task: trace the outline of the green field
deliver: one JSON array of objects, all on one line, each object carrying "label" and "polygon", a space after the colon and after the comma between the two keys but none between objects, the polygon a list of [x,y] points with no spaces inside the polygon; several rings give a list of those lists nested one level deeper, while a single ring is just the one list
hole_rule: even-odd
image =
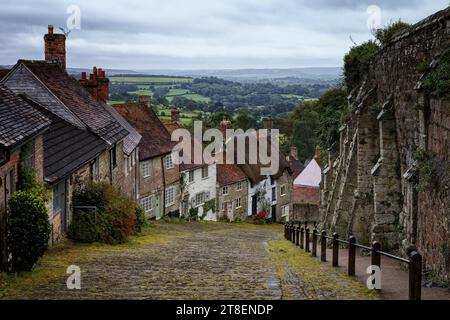
[{"label": "green field", "polygon": [[112,83],[134,83],[142,85],[147,84],[164,84],[189,83],[194,80],[191,78],[166,77],[150,76],[135,76],[137,77],[129,76],[111,76],[109,78]]}]

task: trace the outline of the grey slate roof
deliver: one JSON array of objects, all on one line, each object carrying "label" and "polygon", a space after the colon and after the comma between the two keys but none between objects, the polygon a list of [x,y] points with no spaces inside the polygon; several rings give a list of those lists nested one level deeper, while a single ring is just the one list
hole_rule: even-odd
[{"label": "grey slate roof", "polygon": [[77,169],[96,158],[101,153],[108,148],[108,144],[98,136],[86,129],[80,129],[50,112],[42,107],[37,105],[28,98],[26,98],[29,103],[33,105],[48,117],[52,122],[49,128],[44,135],[44,177],[45,181],[52,184],[68,176]]},{"label": "grey slate roof", "polygon": [[0,146],[6,148],[10,148],[22,142],[40,132],[49,126],[51,122],[48,118],[38,111],[25,100],[15,94],[4,85],[0,84]]},{"label": "grey slate roof", "polygon": [[[95,100],[83,86],[75,79],[70,76],[56,64],[44,61],[33,61],[19,60],[19,61],[8,76],[4,80],[7,85],[15,91],[26,94],[55,114],[75,125],[82,129],[85,125],[109,144],[114,144],[126,137],[129,133],[99,102]],[[37,79],[32,79],[33,81],[28,81],[26,86],[22,87],[22,84],[27,76],[26,74],[16,80],[15,72],[19,72],[24,65]],[[54,106],[54,100],[49,106],[41,100],[43,99],[51,99],[55,100],[60,103]],[[45,92],[40,91],[36,94],[36,88],[42,85],[46,88]]]}]

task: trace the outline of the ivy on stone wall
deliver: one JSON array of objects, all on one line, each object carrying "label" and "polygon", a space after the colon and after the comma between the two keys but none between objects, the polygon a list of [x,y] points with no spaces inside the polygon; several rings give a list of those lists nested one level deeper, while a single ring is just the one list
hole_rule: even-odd
[{"label": "ivy on stone wall", "polygon": [[415,189],[419,192],[438,191],[445,190],[448,179],[448,162],[445,160],[432,155],[421,149],[415,151],[413,156],[417,163],[419,175],[419,181]]},{"label": "ivy on stone wall", "polygon": [[206,213],[210,211],[215,212],[215,199],[212,199],[208,201],[203,205],[203,209],[204,213]]}]

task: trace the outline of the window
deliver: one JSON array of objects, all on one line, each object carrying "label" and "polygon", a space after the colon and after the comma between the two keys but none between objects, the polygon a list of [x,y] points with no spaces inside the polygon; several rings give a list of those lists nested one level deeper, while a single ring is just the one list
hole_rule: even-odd
[{"label": "window", "polygon": [[195,206],[199,206],[204,204],[205,202],[205,193],[198,193],[197,195],[196,193],[195,200]]},{"label": "window", "polygon": [[222,202],[221,205],[221,211],[224,212],[226,211],[226,202]]},{"label": "window", "polygon": [[242,182],[238,182],[237,187],[237,191],[241,191],[242,189]]},{"label": "window", "polygon": [[96,159],[92,161],[90,165],[91,179],[94,181],[98,181],[100,176],[99,160],[97,157]]},{"label": "window", "polygon": [[272,189],[272,201],[276,201],[276,189],[274,186]]},{"label": "window", "polygon": [[236,208],[241,208],[242,207],[241,198],[237,198],[236,201]]},{"label": "window", "polygon": [[194,181],[194,171],[192,170],[193,171],[189,171],[189,183],[193,183]]},{"label": "window", "polygon": [[142,168],[142,175],[145,179],[146,178],[150,176],[150,165],[149,161],[144,161],[141,166]]},{"label": "window", "polygon": [[148,212],[152,210],[153,208],[153,200],[151,196],[146,197],[142,198],[140,202],[143,210],[146,212]]},{"label": "window", "polygon": [[54,186],[53,189],[53,214],[55,215],[59,213],[64,210],[65,192],[65,181],[62,181]]},{"label": "window", "polygon": [[172,155],[168,155],[165,159],[165,163],[166,169],[168,169],[169,170],[174,168],[174,166],[173,162]]},{"label": "window", "polygon": [[111,169],[113,169],[117,167],[117,154],[116,145],[113,145],[115,146],[111,149],[110,150],[110,163]]},{"label": "window", "polygon": [[282,185],[280,188],[280,192],[281,196],[285,196],[287,193],[286,185]]},{"label": "window", "polygon": [[226,186],[222,188],[222,195],[228,195],[229,194],[229,190],[228,186]]},{"label": "window", "polygon": [[284,205],[281,209],[282,216],[285,217],[289,216],[289,205],[285,206]]},{"label": "window", "polygon": [[165,190],[165,206],[168,207],[173,205],[174,203],[175,205],[175,187],[170,187]]},{"label": "window", "polygon": [[202,179],[204,179],[208,178],[209,173],[208,170],[208,166],[204,167],[202,169]]}]

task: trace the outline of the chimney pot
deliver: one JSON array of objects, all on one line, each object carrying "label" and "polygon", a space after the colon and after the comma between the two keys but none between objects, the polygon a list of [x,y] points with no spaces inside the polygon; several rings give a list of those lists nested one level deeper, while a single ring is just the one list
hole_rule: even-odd
[{"label": "chimney pot", "polygon": [[146,107],[151,108],[151,96],[141,95],[140,97],[139,95],[139,100],[137,100],[141,103],[142,103],[146,105]]},{"label": "chimney pot", "polygon": [[53,25],[48,25],[48,33],[49,35],[53,35],[54,28]]},{"label": "chimney pot", "polygon": [[89,79],[89,80],[93,81],[94,79],[94,74],[91,73]]},{"label": "chimney pot", "polygon": [[86,80],[87,75],[86,72],[82,72],[82,79],[85,80]]}]

